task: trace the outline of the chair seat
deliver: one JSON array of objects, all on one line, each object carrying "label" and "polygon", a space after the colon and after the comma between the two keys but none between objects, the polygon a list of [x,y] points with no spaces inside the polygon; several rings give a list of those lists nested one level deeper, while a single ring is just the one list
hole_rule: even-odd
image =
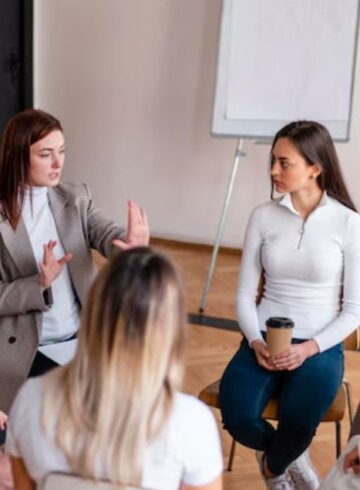
[{"label": "chair seat", "polygon": [[[342,383],[335,399],[322,418],[322,422],[335,422],[340,421],[343,419],[346,407],[346,392],[343,383]],[[216,408],[220,408],[219,401],[219,390],[220,380],[218,380],[203,389],[199,395],[199,399],[209,406]],[[265,408],[263,414],[263,418],[271,420],[278,420],[279,404],[278,399],[271,399]]]}]

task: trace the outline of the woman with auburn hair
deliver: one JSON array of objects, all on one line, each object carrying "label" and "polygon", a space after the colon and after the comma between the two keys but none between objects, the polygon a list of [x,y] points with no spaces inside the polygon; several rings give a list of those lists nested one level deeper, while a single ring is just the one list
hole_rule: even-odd
[{"label": "woman with auburn hair", "polygon": [[182,289],[176,271],[167,258],[148,248],[135,248],[117,255],[103,268],[91,289],[83,315],[76,355],[69,364],[55,369],[45,375],[28,380],[21,389],[10,412],[6,448],[11,457],[16,490],[29,489],[41,484],[50,472],[71,472],[87,478],[106,479],[114,483],[133,484],[156,490],[221,490],[222,457],[216,423],[209,409],[195,398],[178,392],[182,378],[185,335],[185,318]]},{"label": "woman with auburn hair", "polygon": [[[343,340],[357,328],[360,322],[360,218],[346,188],[333,142],[327,129],[319,123],[311,121],[297,121],[287,125],[277,133],[271,148],[271,172],[272,188],[284,195],[257,207],[250,217],[244,243],[237,297],[238,321],[244,336],[240,348],[226,368],[220,387],[220,401],[224,426],[237,441],[257,451],[257,457],[267,488],[275,490],[299,489],[312,490],[318,488],[319,480],[306,451],[324,414],[336,396],[342,381],[344,365]],[[292,345],[271,361],[266,341],[266,320],[271,317],[288,317],[294,324]],[[261,417],[264,409],[271,398],[279,398],[279,422],[276,429]],[[256,305],[257,289],[262,272],[265,278],[265,288],[260,303]]]},{"label": "woman with auburn hair", "polygon": [[128,232],[103,216],[93,205],[89,189],[86,185],[65,184],[60,182],[65,156],[65,140],[61,124],[55,117],[41,110],[29,109],[15,115],[8,123],[3,134],[0,153],[0,409],[7,411],[18,389],[26,377],[40,374],[57,365],[55,361],[44,354],[48,345],[56,344],[66,350],[70,345],[65,343],[75,336],[78,328],[80,310],[97,271],[92,259],[91,248],[108,257],[117,246],[123,249],[136,245],[148,245],[149,233],[145,212],[133,202],[129,202],[129,213]]}]

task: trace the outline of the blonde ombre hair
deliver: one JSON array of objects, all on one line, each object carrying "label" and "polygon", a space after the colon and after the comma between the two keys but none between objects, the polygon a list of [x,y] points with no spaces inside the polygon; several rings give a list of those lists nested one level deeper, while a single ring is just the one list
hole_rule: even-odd
[{"label": "blonde ombre hair", "polygon": [[73,472],[86,477],[94,478],[103,477],[115,483],[140,484],[144,452],[147,445],[163,426],[170,412],[175,391],[179,388],[182,380],[185,321],[182,287],[178,276],[171,262],[161,254],[148,248],[134,248],[118,255],[105,266],[92,286],[82,318],[77,352],[71,363],[50,373],[47,379],[43,417],[45,430],[54,435],[54,442],[65,454]]}]

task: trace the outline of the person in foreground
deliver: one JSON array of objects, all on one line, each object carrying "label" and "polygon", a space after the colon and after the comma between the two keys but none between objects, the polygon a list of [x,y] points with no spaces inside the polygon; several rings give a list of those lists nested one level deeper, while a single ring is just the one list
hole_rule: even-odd
[{"label": "person in foreground", "polygon": [[149,241],[149,231],[145,212],[133,202],[129,203],[127,232],[115,223],[103,217],[93,204],[87,185],[64,184],[60,182],[65,156],[65,140],[61,124],[55,117],[41,110],[30,109],[14,115],[4,130],[0,152],[0,408],[7,411],[17,391],[26,377],[41,374],[58,364],[43,353],[41,349],[54,343],[66,350],[70,345],[66,343],[76,335],[79,323],[79,314],[91,283],[97,272],[90,249],[95,249],[107,257],[118,247],[124,249],[137,245],[147,245]]},{"label": "person in foreground", "polygon": [[179,392],[182,374],[185,336],[185,319],[182,289],[176,271],[167,258],[149,248],[135,248],[119,254],[107,263],[91,288],[80,326],[78,349],[73,360],[68,364],[26,381],[15,400],[9,416],[6,450],[10,454],[16,490],[34,489],[36,484],[41,485],[49,472],[70,472],[89,478],[103,478],[115,483],[137,484],[153,490],[221,490],[222,457],[217,425],[209,409],[194,397]]},{"label": "person in foreground", "polygon": [[348,445],[342,453],[335,466],[331,470],[320,486],[319,490],[360,490],[360,435],[354,435],[349,441]]},{"label": "person in foreground", "polygon": [[[326,128],[317,122],[299,121],[288,124],[276,134],[271,149],[271,173],[272,189],[284,195],[257,207],[250,217],[244,243],[237,298],[238,321],[244,336],[239,349],[224,372],[220,387],[220,402],[224,426],[237,441],[256,450],[261,472],[268,489],[314,489],[319,486],[319,480],[306,451],[324,414],[334,399],[342,381],[344,365],[342,341],[360,324],[360,220],[344,183],[334,145]],[[266,320],[271,316],[290,318],[294,323],[292,346],[280,354],[271,363],[266,342]],[[276,429],[261,417],[269,399],[279,397],[279,422]],[[263,272],[265,280],[264,292],[258,307],[256,303],[258,283]]]}]

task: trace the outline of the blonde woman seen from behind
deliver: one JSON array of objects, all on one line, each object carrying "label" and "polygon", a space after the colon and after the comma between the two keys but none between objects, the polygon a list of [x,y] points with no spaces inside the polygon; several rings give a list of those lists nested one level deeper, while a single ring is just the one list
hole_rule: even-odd
[{"label": "blonde woman seen from behind", "polygon": [[6,448],[11,457],[16,490],[29,490],[41,487],[47,475],[52,472],[71,472],[85,477],[137,485],[156,490],[221,490],[222,456],[216,424],[207,407],[193,397],[179,392],[182,375],[185,334],[185,320],[182,290],[176,270],[166,257],[148,248],[135,248],[117,255],[106,265],[91,288],[80,329],[78,350],[73,361],[42,376],[28,380],[21,389],[10,412]]}]

